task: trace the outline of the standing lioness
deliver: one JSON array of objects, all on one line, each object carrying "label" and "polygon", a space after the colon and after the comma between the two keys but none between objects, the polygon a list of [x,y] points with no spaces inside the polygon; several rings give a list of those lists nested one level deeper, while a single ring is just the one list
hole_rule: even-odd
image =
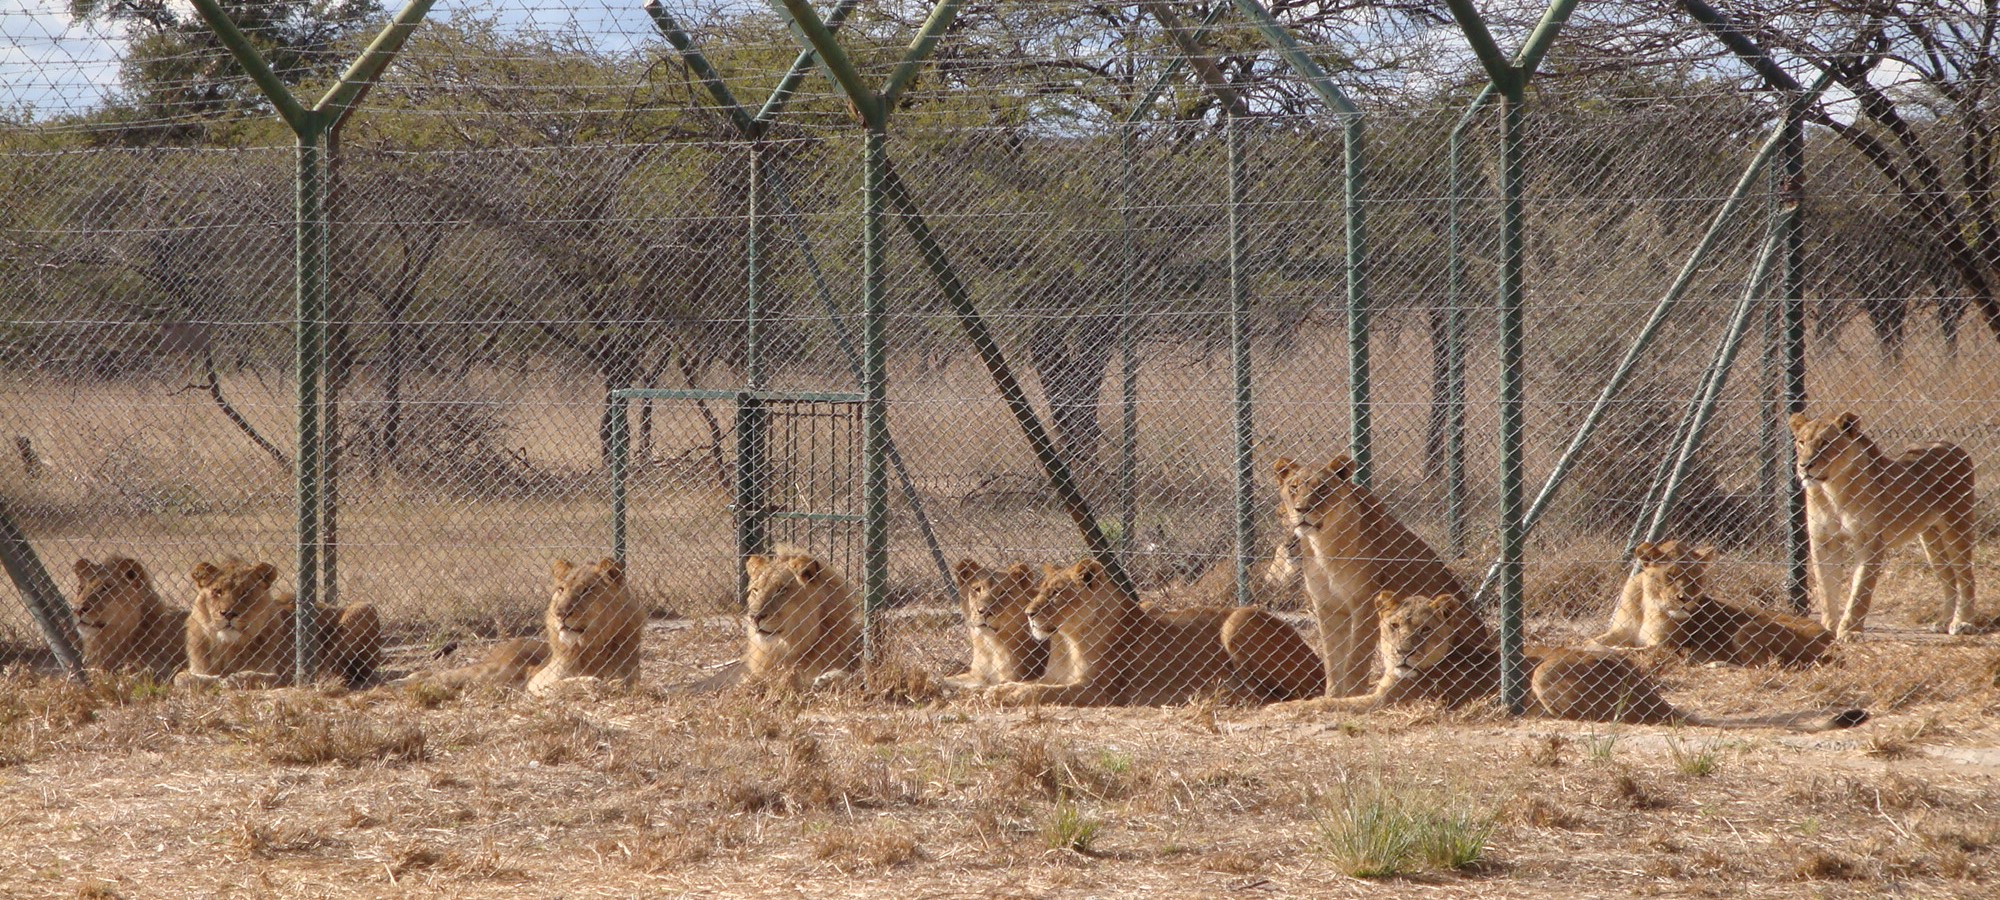
[{"label": "standing lioness", "polygon": [[[1822,602],[1822,623],[1841,640],[1851,639],[1863,629],[1886,553],[1912,540],[1921,541],[1932,568],[1943,584],[1948,621],[1939,625],[1953,635],[1974,631],[1975,466],[1968,452],[1956,445],[1942,442],[1910,446],[1901,456],[1891,457],[1860,431],[1856,414],[1845,412],[1822,420],[1794,413],[1789,420],[1795,439],[1798,473],[1805,490],[1812,555]],[[1846,583],[1841,571],[1848,562],[1855,563],[1851,583]]]},{"label": "standing lioness", "polygon": [[[198,590],[186,624],[187,677],[194,682],[222,681],[238,686],[259,687],[290,685],[295,671],[295,616],[293,595],[272,595],[277,570],[269,563],[250,564],[232,557],[219,565],[201,562],[190,573]],[[380,622],[374,608],[367,604],[351,604],[337,611],[324,608],[313,609],[313,623],[319,639],[318,675],[339,675],[351,687],[359,687],[372,678],[380,657]]]},{"label": "standing lioness", "polygon": [[[1465,595],[1464,588],[1436,554],[1420,537],[1396,519],[1367,488],[1353,481],[1353,459],[1341,454],[1316,471],[1296,464],[1290,458],[1278,458],[1274,466],[1279,482],[1280,516],[1304,546],[1304,580],[1319,628],[1327,697],[1355,696],[1367,690],[1378,622],[1373,599],[1384,590],[1400,595]],[[1289,552],[1280,541],[1280,555]]]}]

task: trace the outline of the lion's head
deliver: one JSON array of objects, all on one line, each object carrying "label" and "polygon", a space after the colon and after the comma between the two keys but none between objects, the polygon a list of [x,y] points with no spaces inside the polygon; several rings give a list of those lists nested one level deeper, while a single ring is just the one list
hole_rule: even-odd
[{"label": "lion's head", "polygon": [[1102,564],[1094,558],[1085,558],[1070,567],[1045,566],[1043,579],[1024,610],[1031,634],[1038,640],[1051,640],[1083,616],[1117,602],[1118,591]]},{"label": "lion's head", "polygon": [[289,605],[277,602],[270,595],[277,572],[270,563],[251,564],[231,557],[219,565],[203,562],[196,565],[190,575],[198,590],[190,613],[218,644],[231,645],[263,634],[274,626],[280,626],[291,612]]},{"label": "lion's head", "polygon": [[1005,642],[1024,641],[1031,632],[1026,609],[1037,589],[1031,568],[1025,564],[1016,564],[1003,571],[987,569],[975,560],[967,559],[957,563],[954,572],[961,596],[968,627]]},{"label": "lion's head", "polygon": [[1379,620],[1380,637],[1379,652],[1384,671],[1407,677],[1448,664],[1454,655],[1483,641],[1482,623],[1456,596],[1448,594],[1404,597],[1384,590],[1375,599]]},{"label": "lion's head", "polygon": [[1350,513],[1365,500],[1364,489],[1352,480],[1355,469],[1353,458],[1338,454],[1324,466],[1314,469],[1299,465],[1289,458],[1280,458],[1273,464],[1279,483],[1279,515],[1291,536],[1302,540],[1321,529],[1334,527],[1334,520],[1344,514]]},{"label": "lion's head", "polygon": [[752,555],[745,560],[748,583],[746,602],[746,624],[753,640],[797,639],[814,641],[825,627],[825,617],[832,611],[844,611],[850,593],[839,575],[811,555],[780,553],[772,556]]},{"label": "lion's head", "polygon": [[1647,601],[1673,623],[1685,621],[1693,614],[1695,608],[1707,595],[1707,578],[1709,567],[1717,556],[1713,545],[1697,546],[1676,540],[1668,540],[1660,543],[1644,542],[1634,548],[1634,557],[1642,566],[1643,587]]},{"label": "lion's head", "polygon": [[78,628],[87,641],[101,634],[129,632],[141,627],[158,600],[149,575],[140,563],[130,558],[113,556],[101,563],[79,558],[74,567],[78,585],[73,611]]},{"label": "lion's head", "polygon": [[577,649],[589,642],[600,642],[617,636],[602,633],[607,629],[629,628],[629,622],[619,615],[627,605],[625,572],[623,566],[612,558],[604,558],[586,568],[578,566],[565,559],[556,559],[551,566],[551,599],[545,615],[545,623],[552,646]]},{"label": "lion's head", "polygon": [[1810,418],[1802,413],[1792,413],[1789,422],[1794,435],[1797,467],[1802,481],[1813,482],[1825,480],[1839,461],[1866,439],[1860,433],[1858,416],[1851,412],[1845,412],[1823,419]]}]

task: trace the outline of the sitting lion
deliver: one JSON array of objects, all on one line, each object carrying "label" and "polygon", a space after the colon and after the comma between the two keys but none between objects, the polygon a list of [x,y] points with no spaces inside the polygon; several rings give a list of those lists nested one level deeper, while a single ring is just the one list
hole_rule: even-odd
[{"label": "sitting lion", "polygon": [[[1499,647],[1490,629],[1454,595],[1403,597],[1384,591],[1375,598],[1381,624],[1378,649],[1385,672],[1372,693],[1352,697],[1314,699],[1284,706],[1290,710],[1362,712],[1397,703],[1427,700],[1454,707],[1497,695],[1500,681]],[[1710,719],[1674,708],[1661,694],[1658,683],[1637,664],[1612,653],[1546,649],[1528,652],[1532,693],[1541,712],[1556,718],[1637,724],[1676,724],[1726,728],[1775,727],[1814,731],[1851,727],[1868,720],[1864,710]]]},{"label": "sitting lion", "polygon": [[1036,587],[1031,568],[1019,563],[1002,572],[988,570],[975,560],[965,559],[956,564],[954,574],[961,596],[972,660],[966,672],[942,679],[948,685],[967,688],[1010,682],[1034,681],[1043,677],[1050,658],[1049,642],[1033,635],[1026,612]]},{"label": "sitting lion", "polygon": [[1035,638],[1061,641],[1067,668],[1064,682],[1004,683],[988,688],[989,696],[1005,704],[1102,705],[1155,705],[1186,702],[1205,690],[1220,689],[1237,698],[1261,701],[1301,698],[1319,693],[1323,686],[1320,661],[1299,633],[1269,612],[1255,607],[1210,607],[1162,612],[1150,609],[1118,590],[1097,560],[1087,558],[1066,569],[1049,567],[1026,612]]},{"label": "sitting lion", "polygon": [[[1792,414],[1798,474],[1804,486],[1811,553],[1822,602],[1821,623],[1843,641],[1862,632],[1886,554],[1911,540],[1921,541],[1932,568],[1943,584],[1947,622],[1938,624],[1950,634],[1970,634],[1980,626],[1975,619],[1975,465],[1964,448],[1946,442],[1915,445],[1893,458],[1859,430],[1858,417],[1847,411],[1825,420]],[[1841,576],[1848,562],[1855,563],[1851,583]]]},{"label": "sitting lion", "polygon": [[526,688],[531,695],[546,695],[567,679],[592,678],[632,685],[639,678],[645,611],[628,592],[623,565],[606,557],[591,566],[581,567],[561,558],[551,564],[551,597],[544,616],[546,639],[520,638],[498,643],[478,662],[425,678],[425,682],[455,689],[477,684]]},{"label": "sitting lion", "polygon": [[[1372,599],[1379,591],[1425,595],[1444,593],[1465,596],[1463,585],[1423,539],[1395,518],[1373,493],[1353,480],[1354,462],[1342,454],[1317,470],[1301,466],[1284,457],[1274,464],[1279,483],[1281,516],[1298,541],[1304,581],[1318,623],[1327,697],[1342,697],[1366,691],[1377,623]],[[1271,570],[1277,575],[1287,568],[1291,546],[1282,540]]]},{"label": "sitting lion", "polygon": [[113,556],[101,563],[79,558],[74,565],[78,588],[73,610],[81,638],[84,665],[104,671],[143,670],[164,681],[187,666],[185,633],[188,611],[167,605],[159,596],[148,573],[140,563],[130,558]]},{"label": "sitting lion", "polygon": [[1672,539],[1658,544],[1642,542],[1634,551],[1640,563],[1645,618],[1661,621],[1655,645],[1681,654],[1693,662],[1721,662],[1738,665],[1755,665],[1774,660],[1783,665],[1809,665],[1823,660],[1834,636],[1817,623],[1800,617],[1736,607],[1714,599],[1708,592],[1710,567],[1716,555],[1713,546],[1691,546]]},{"label": "sitting lion", "polygon": [[[262,687],[291,685],[295,669],[294,630],[294,598],[289,594],[274,597],[271,592],[277,569],[269,563],[250,564],[232,557],[219,565],[203,562],[196,565],[190,575],[198,590],[184,629],[189,681],[223,682],[231,686]],[[338,675],[352,688],[371,680],[380,658],[380,620],[369,604],[351,604],[339,610],[316,608],[314,618],[319,637],[319,676]]]},{"label": "sitting lion", "polygon": [[829,677],[860,672],[864,647],[859,598],[852,587],[839,573],[808,554],[783,550],[773,555],[751,555],[745,562],[748,585],[745,622],[747,643],[743,673],[752,679],[801,688]]}]

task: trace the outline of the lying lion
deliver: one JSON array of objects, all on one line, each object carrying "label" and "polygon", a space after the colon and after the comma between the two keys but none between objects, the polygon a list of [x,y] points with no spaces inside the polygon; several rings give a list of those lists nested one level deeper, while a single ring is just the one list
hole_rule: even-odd
[{"label": "lying lion", "polygon": [[952,687],[970,688],[1009,682],[1034,681],[1043,678],[1050,660],[1050,642],[1033,635],[1026,611],[1037,586],[1029,566],[1017,563],[1004,571],[989,570],[976,561],[965,558],[953,568],[960,595],[972,658],[967,672],[941,679]]},{"label": "lying lion", "polygon": [[186,624],[189,612],[166,604],[159,596],[149,574],[137,560],[115,555],[100,563],[80,558],[73,564],[79,585],[73,610],[80,635],[84,666],[102,671],[139,670],[165,681],[187,666]]},{"label": "lying lion", "polygon": [[[269,563],[251,564],[232,557],[219,565],[201,562],[190,573],[198,590],[184,629],[188,670],[180,677],[190,683],[220,683],[234,687],[266,687],[291,685],[295,671],[295,606],[292,594],[272,595],[277,570]],[[350,688],[365,685],[373,676],[380,660],[380,620],[372,606],[359,602],[337,610],[316,607],[312,618],[319,638],[318,676],[339,676]]]},{"label": "lying lion", "polygon": [[[1362,712],[1400,703],[1427,700],[1455,707],[1497,695],[1501,668],[1498,644],[1489,628],[1452,595],[1404,597],[1384,591],[1375,598],[1380,620],[1379,652],[1384,672],[1374,691],[1354,697],[1315,699],[1285,706],[1292,710]],[[1630,660],[1610,653],[1552,649],[1529,652],[1532,692],[1542,713],[1557,718],[1636,724],[1672,724],[1727,728],[1776,727],[1806,732],[1852,727],[1869,719],[1866,710],[1851,709],[1832,714],[1808,712],[1755,717],[1713,719],[1675,708],[1662,696],[1658,682]]]},{"label": "lying lion", "polygon": [[521,638],[499,643],[479,662],[431,676],[429,683],[455,688],[478,684],[526,688],[530,694],[547,694],[567,679],[588,678],[632,684],[639,678],[645,611],[627,590],[624,566],[606,557],[591,566],[580,567],[565,559],[556,559],[551,566],[551,598],[544,615],[546,639]]},{"label": "lying lion", "polygon": [[988,688],[988,696],[1003,704],[1102,705],[1158,705],[1186,702],[1205,690],[1220,689],[1235,698],[1262,701],[1302,698],[1319,693],[1323,685],[1320,659],[1296,630],[1266,611],[1253,607],[1213,607],[1171,611],[1153,611],[1117,589],[1098,560],[1087,558],[1068,568],[1047,567],[1043,581],[1026,610],[1031,632],[1039,639],[1059,642],[1066,661],[1065,682],[1002,683]]},{"label": "lying lion", "polygon": [[1772,661],[1785,665],[1809,665],[1823,660],[1833,641],[1833,635],[1818,623],[1801,617],[1738,607],[1714,599],[1709,592],[1709,571],[1717,553],[1711,545],[1695,546],[1671,540],[1660,543],[1641,543],[1634,551],[1640,563],[1645,616],[1661,621],[1656,645],[1680,654],[1692,662],[1720,662],[1738,665],[1756,665]]}]

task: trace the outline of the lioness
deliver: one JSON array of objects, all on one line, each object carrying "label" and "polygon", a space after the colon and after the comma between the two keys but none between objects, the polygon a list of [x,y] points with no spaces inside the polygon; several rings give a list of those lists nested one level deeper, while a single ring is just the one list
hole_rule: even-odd
[{"label": "lioness", "polygon": [[1030,627],[1026,610],[1037,586],[1031,570],[1026,564],[1015,564],[1003,572],[991,571],[972,559],[963,559],[954,568],[954,576],[961,596],[972,660],[966,672],[943,679],[946,684],[966,688],[1009,682],[1032,681],[1042,678],[1050,657],[1049,641],[1035,637]]},{"label": "lioness", "polygon": [[[1401,702],[1429,700],[1455,707],[1498,694],[1500,675],[1499,646],[1490,629],[1454,595],[1403,597],[1384,591],[1375,597],[1381,623],[1378,648],[1385,671],[1373,692],[1355,697],[1314,699],[1284,706],[1288,710],[1362,712]],[[1543,648],[1528,653],[1531,690],[1542,713],[1558,718],[1638,724],[1681,724],[1724,728],[1777,727],[1813,731],[1851,727],[1868,720],[1864,710],[1710,719],[1674,708],[1661,694],[1658,683],[1640,667],[1616,654]]]},{"label": "lioness", "polygon": [[[1847,411],[1831,418],[1815,419],[1796,413],[1790,417],[1800,478],[1805,488],[1810,542],[1822,604],[1822,624],[1843,641],[1862,632],[1885,554],[1912,539],[1921,541],[1933,571],[1943,584],[1948,622],[1938,624],[1951,635],[1974,632],[1975,467],[1969,454],[1954,443],[1911,445],[1900,457],[1890,457],[1859,429],[1857,415]],[[1842,569],[1851,561],[1855,564],[1851,584],[1844,583]]]},{"label": "lioness", "polygon": [[1664,623],[1654,644],[1681,654],[1694,662],[1723,662],[1738,665],[1755,665],[1774,660],[1784,665],[1808,665],[1822,660],[1832,641],[1832,634],[1815,622],[1800,617],[1740,608],[1715,600],[1708,591],[1710,567],[1717,554],[1711,545],[1693,546],[1674,540],[1657,543],[1642,543],[1635,548],[1635,557],[1642,564],[1641,577],[1646,615]]},{"label": "lioness", "polygon": [[[1373,599],[1379,591],[1425,595],[1445,593],[1463,597],[1465,588],[1421,537],[1399,522],[1368,489],[1352,481],[1353,459],[1342,454],[1315,471],[1282,457],[1273,464],[1279,483],[1281,517],[1304,546],[1304,581],[1318,623],[1327,697],[1340,697],[1364,693],[1368,687],[1377,623]],[[1290,552],[1282,542],[1272,569],[1282,568],[1284,555]]]},{"label": "lioness", "polygon": [[746,600],[744,673],[752,678],[801,688],[836,673],[859,673],[864,644],[858,596],[844,578],[812,556],[783,551],[771,556],[755,555],[746,558],[745,567],[749,582]]},{"label": "lioness", "polygon": [[442,672],[425,679],[429,683],[455,688],[478,684],[525,688],[534,695],[547,695],[566,679],[589,678],[632,684],[639,678],[645,611],[627,590],[624,567],[615,560],[606,557],[589,566],[578,566],[564,558],[551,563],[551,596],[544,615],[545,639],[519,638],[498,643],[479,662]]},{"label": "lioness", "polygon": [[159,596],[148,573],[138,561],[116,555],[98,563],[80,557],[73,566],[79,584],[73,610],[81,638],[83,661],[87,667],[106,671],[143,670],[160,679],[170,679],[187,664],[185,633],[188,611],[167,605]]},{"label": "lioness", "polygon": [[[198,590],[184,629],[190,682],[224,682],[233,686],[262,687],[291,685],[295,668],[294,647],[294,598],[289,594],[274,597],[271,592],[277,569],[269,563],[250,564],[232,557],[219,565],[203,562],[196,565],[190,575]],[[380,657],[380,621],[372,605],[356,603],[337,611],[323,608],[313,611],[319,638],[319,676],[338,675],[351,687],[359,687],[372,678]]]},{"label": "lioness", "polygon": [[1003,683],[987,689],[990,697],[1004,704],[1103,705],[1154,705],[1183,702],[1208,689],[1219,688],[1238,698],[1262,701],[1299,698],[1317,694],[1322,688],[1319,662],[1308,643],[1285,622],[1258,607],[1212,607],[1162,612],[1149,609],[1117,589],[1098,560],[1087,558],[1068,568],[1045,567],[1045,577],[1026,610],[1032,633],[1041,640],[1060,640],[1066,655],[1066,680],[1061,683]]}]

